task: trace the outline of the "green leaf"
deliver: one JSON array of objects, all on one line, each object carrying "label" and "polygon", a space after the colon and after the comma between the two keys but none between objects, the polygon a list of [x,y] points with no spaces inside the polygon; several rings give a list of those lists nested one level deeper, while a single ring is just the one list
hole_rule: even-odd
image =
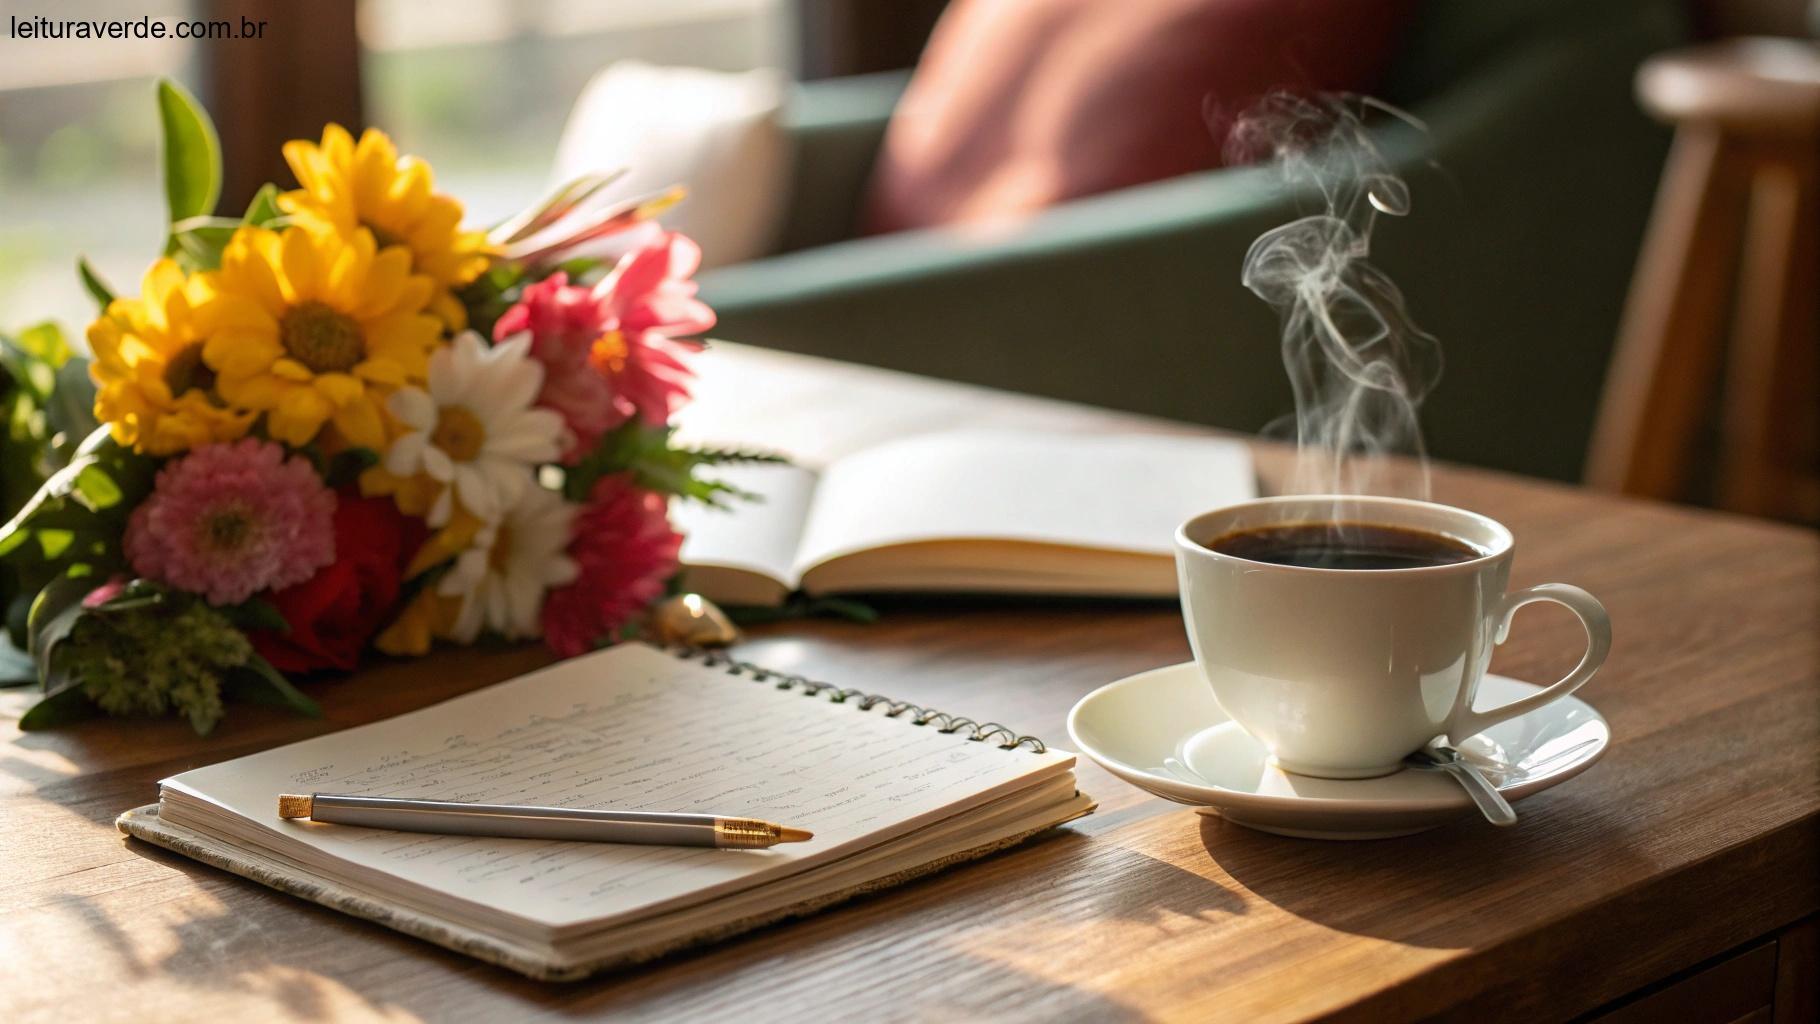
[{"label": "green leaf", "polygon": [[117,504],[123,499],[123,493],[106,469],[97,463],[91,463],[80,467],[74,481],[74,491],[81,502],[91,510],[102,511]]},{"label": "green leaf", "polygon": [[18,727],[23,731],[33,731],[57,727],[95,715],[100,710],[87,697],[81,686],[72,685],[47,696],[27,711],[18,722]]},{"label": "green leaf", "polygon": [[[169,221],[173,224],[212,212],[219,197],[221,173],[221,160],[216,132],[206,113],[192,96],[174,81],[164,77],[157,83],[157,102],[162,130],[162,163]],[[166,251],[175,250],[175,240]]]},{"label": "green leaf", "polygon": [[582,278],[604,266],[604,260],[595,257],[581,256],[568,259],[558,264],[555,269],[559,272],[565,273],[571,282],[580,283]]},{"label": "green leaf", "polygon": [[321,471],[326,484],[331,490],[354,484],[365,470],[378,464],[380,460],[379,453],[371,449],[358,447],[346,449],[329,458]]},{"label": "green leaf", "polygon": [[784,462],[781,456],[756,451],[675,447],[671,444],[674,427],[648,426],[635,418],[603,437],[600,443],[568,471],[564,486],[565,496],[572,502],[583,502],[601,477],[623,472],[631,473],[641,488],[725,508],[727,498],[754,500],[756,496],[740,490],[727,483],[698,476],[696,472],[700,467],[745,462]]},{"label": "green leaf", "polygon": [[249,225],[277,229],[287,218],[277,202],[279,191],[273,183],[265,183],[255,195],[242,219],[242,223]]},{"label": "green leaf", "polygon": [[54,369],[60,366],[71,357],[71,350],[62,329],[54,322],[46,321],[28,328],[19,334],[17,340],[20,346],[30,354],[47,363]]},{"label": "green leaf", "polygon": [[51,429],[62,436],[70,448],[96,430],[99,425],[94,413],[96,387],[89,373],[89,359],[78,357],[66,361],[56,372],[55,389],[44,408]]},{"label": "green leaf", "polygon": [[458,292],[458,297],[467,311],[472,329],[487,337],[492,335],[495,323],[519,298],[526,283],[524,269],[516,264],[500,261]]},{"label": "green leaf", "polygon": [[119,547],[128,514],[150,490],[157,462],[117,444],[100,428],[79,445],[71,463],[51,475],[0,530],[0,550],[26,590],[33,593],[57,577],[82,571],[111,572],[123,562]]},{"label": "green leaf", "polygon": [[51,672],[51,659],[58,644],[67,637],[78,619],[85,611],[82,601],[100,582],[92,577],[61,577],[44,587],[33,602],[28,619],[29,653],[37,669],[38,676],[49,692],[57,688]]},{"label": "green leaf", "polygon": [[48,323],[34,326],[15,336],[0,335],[0,367],[39,407],[47,402],[55,390],[58,368],[68,360],[70,353],[60,328]]},{"label": "green leaf", "polygon": [[268,602],[259,598],[251,598],[239,604],[219,607],[215,609],[232,624],[243,631],[250,630],[268,630],[286,633],[290,631],[290,624],[276,608]]},{"label": "green leaf", "polygon": [[214,217],[194,217],[174,224],[172,228],[172,241],[175,247],[174,255],[180,265],[192,272],[219,269],[223,252],[241,223],[237,221]]},{"label": "green leaf", "polygon": [[103,314],[115,297],[115,292],[84,257],[79,257],[77,263],[77,271],[84,288],[95,301]]},{"label": "green leaf", "polygon": [[279,672],[262,657],[254,655],[252,659],[229,676],[224,687],[227,694],[237,699],[259,704],[289,709],[307,717],[318,718],[322,716],[321,708],[316,702],[298,690]]}]

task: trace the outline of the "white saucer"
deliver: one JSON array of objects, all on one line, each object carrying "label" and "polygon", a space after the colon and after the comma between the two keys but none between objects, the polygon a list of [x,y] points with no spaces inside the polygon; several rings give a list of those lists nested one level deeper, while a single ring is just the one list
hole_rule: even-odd
[{"label": "white saucer", "polygon": [[[1384,838],[1421,832],[1477,811],[1458,783],[1444,773],[1406,770],[1388,776],[1358,780],[1317,779],[1278,770],[1265,749],[1222,712],[1193,662],[1141,673],[1102,687],[1085,696],[1071,711],[1067,728],[1078,750],[1117,776],[1157,796],[1195,806],[1239,824],[1282,835],[1326,839]],[[1571,695],[1472,737],[1460,747],[1511,802],[1561,783],[1590,767],[1610,745],[1609,725],[1590,705]],[[1540,690],[1539,686],[1488,674],[1480,686],[1478,706],[1493,707]],[[1164,765],[1173,758],[1187,770],[1179,773]]]}]

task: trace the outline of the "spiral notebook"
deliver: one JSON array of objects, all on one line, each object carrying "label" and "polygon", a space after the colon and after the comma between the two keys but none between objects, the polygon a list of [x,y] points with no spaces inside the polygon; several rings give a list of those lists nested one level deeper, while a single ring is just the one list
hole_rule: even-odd
[{"label": "spiral notebook", "polygon": [[[119,816],[121,831],[259,882],[540,979],[570,980],[795,916],[999,849],[1093,810],[1074,785],[1073,756],[1009,729],[702,653],[673,653],[633,643],[579,658],[409,714],[183,773],[161,781],[160,801]],[[282,792],[316,792],[489,802],[750,815],[810,829],[814,840],[765,850],[723,850],[404,833],[279,819],[275,799]]]}]

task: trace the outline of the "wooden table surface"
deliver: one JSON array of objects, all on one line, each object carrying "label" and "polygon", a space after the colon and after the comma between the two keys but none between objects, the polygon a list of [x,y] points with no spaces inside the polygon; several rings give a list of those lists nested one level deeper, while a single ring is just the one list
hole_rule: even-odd
[{"label": "wooden table surface", "polygon": [[[1609,606],[1617,641],[1605,670],[1581,693],[1609,718],[1615,742],[1587,774],[1522,803],[1519,826],[1498,831],[1470,818],[1422,836],[1346,845],[1266,836],[1147,796],[1083,761],[1080,784],[1101,802],[1097,814],[1016,850],[821,914],[621,974],[572,985],[541,985],[122,838],[111,823],[118,811],[154,799],[161,776],[398,713],[532,668],[546,657],[535,649],[453,652],[311,686],[328,712],[319,722],[238,706],[214,736],[199,740],[178,722],[95,720],[65,731],[20,735],[7,724],[0,759],[0,1020],[196,1020],[698,1018],[749,1019],[1276,1019],[1477,1013],[1547,1019],[1582,1012],[1816,911],[1820,893],[1820,539],[1809,532],[1465,470],[1437,469],[1434,496],[1500,517],[1518,536],[1514,586],[1559,579],[1589,587]],[[756,629],[739,655],[999,721],[1065,743],[1064,715],[1079,697],[1110,679],[1189,657],[1176,609],[1165,604],[987,602],[891,605],[878,625],[798,621]],[[776,445],[812,461],[881,437],[961,425],[1024,425],[1064,431],[1183,429],[1039,400],[729,347],[709,358],[689,429],[695,436]],[[1581,640],[1570,617],[1545,610],[1522,617],[1493,669],[1527,679],[1554,679],[1577,657]],[[0,696],[9,723],[31,700],[17,691]],[[1267,482],[1282,465],[1262,452]]]}]

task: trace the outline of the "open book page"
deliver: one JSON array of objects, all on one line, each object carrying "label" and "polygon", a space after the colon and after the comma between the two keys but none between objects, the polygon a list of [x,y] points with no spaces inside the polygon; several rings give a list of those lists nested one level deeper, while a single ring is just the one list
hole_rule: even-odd
[{"label": "open book page", "polygon": [[[803,696],[635,644],[578,659],[414,713],[196,770],[165,780],[165,813],[174,824],[207,827],[191,801],[227,812],[241,826],[232,830],[286,857],[373,890],[388,889],[413,900],[470,908],[469,919],[496,919],[559,935],[563,929],[639,918],[739,890],[851,854],[1067,771],[1072,755],[1005,749],[884,716],[882,709]],[[276,797],[286,791],[756,816],[814,831],[813,842],[749,851],[599,844],[392,832],[277,819]]]},{"label": "open book page", "polygon": [[717,467],[709,475],[758,498],[753,502],[729,497],[726,508],[717,508],[693,501],[674,501],[671,508],[672,522],[685,538],[680,558],[688,570],[683,586],[733,604],[775,604],[801,584],[795,569],[802,533],[817,486],[817,473],[796,465],[752,464]]},{"label": "open book page", "polygon": [[1256,485],[1249,453],[1241,441],[1145,435],[1093,437],[984,431],[963,431],[915,437],[846,455],[825,469],[800,543],[796,567],[799,575],[843,555],[896,545],[943,541],[1006,541],[1169,557],[1176,527],[1193,514],[1255,496]]}]

